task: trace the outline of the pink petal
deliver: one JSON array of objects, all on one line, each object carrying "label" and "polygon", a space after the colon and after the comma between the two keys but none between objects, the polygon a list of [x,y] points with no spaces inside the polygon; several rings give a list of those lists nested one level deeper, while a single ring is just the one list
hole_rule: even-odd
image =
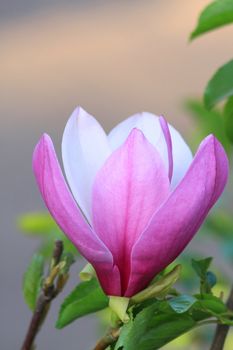
[{"label": "pink petal", "polygon": [[149,143],[140,130],[133,129],[125,143],[112,154],[97,174],[94,182],[93,191],[93,224],[96,232],[112,253],[114,258],[114,262],[118,267],[121,273],[122,293],[128,282],[128,274],[130,270],[130,256],[132,247],[147,225],[152,215],[169,194],[169,181],[165,167],[162,160],[154,147]]},{"label": "pink petal", "polygon": [[171,181],[173,173],[173,159],[172,144],[172,140],[168,124],[164,117],[160,116],[162,117],[159,117],[160,124],[166,141],[167,146],[168,168],[168,176],[170,181]]},{"label": "pink petal", "polygon": [[51,139],[48,135],[44,135],[36,146],[33,157],[33,169],[41,193],[47,207],[53,217],[62,230],[74,244],[80,252],[89,262],[93,264],[102,285],[106,293],[111,294],[120,294],[120,281],[118,269],[113,266],[113,257],[109,250],[91,228],[82,215],[69,190],[66,184],[59,165]]},{"label": "pink petal", "polygon": [[137,241],[132,250],[131,261],[132,268],[130,275],[129,284],[125,296],[131,296],[147,285],[154,276],[172,262],[182,251],[192,238],[199,228],[211,208],[221,194],[226,184],[228,175],[228,161],[224,149],[214,136],[210,135],[202,142],[196,155],[187,173],[184,178],[160,209],[156,212],[147,228]]}]

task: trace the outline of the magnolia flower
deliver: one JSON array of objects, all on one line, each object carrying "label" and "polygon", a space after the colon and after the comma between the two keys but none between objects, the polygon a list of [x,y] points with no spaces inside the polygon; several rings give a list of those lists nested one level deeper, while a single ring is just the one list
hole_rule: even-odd
[{"label": "magnolia flower", "polygon": [[162,118],[146,112],[133,115],[118,125],[107,135],[95,119],[81,108],[77,108],[70,117],[64,131],[62,143],[62,154],[65,173],[69,187],[64,178],[56,156],[52,141],[48,135],[44,134],[35,148],[33,159],[33,168],[40,191],[47,207],[56,222],[81,253],[94,267],[102,287],[107,295],[129,297],[146,287],[153,277],[173,261],[183,250],[197,231],[211,208],[222,193],[228,177],[228,161],[222,146],[214,136],[210,135],[202,141],[194,158],[189,148],[179,133]]}]

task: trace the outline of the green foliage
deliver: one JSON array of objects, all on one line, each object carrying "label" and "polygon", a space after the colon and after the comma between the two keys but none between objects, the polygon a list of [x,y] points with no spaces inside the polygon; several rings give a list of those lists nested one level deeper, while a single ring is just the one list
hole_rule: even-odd
[{"label": "green foliage", "polygon": [[51,216],[47,213],[28,213],[23,215],[18,218],[18,226],[21,231],[25,234],[31,237],[39,237],[41,241],[41,244],[38,250],[39,254],[43,255],[46,258],[50,258],[52,254],[54,246],[54,240],[63,240],[64,250],[68,253],[75,255],[79,254],[76,248],[67,238],[57,225]]},{"label": "green foliage", "polygon": [[[185,333],[201,325],[215,322],[217,323],[233,325],[232,314],[227,308],[223,301],[219,298],[213,295],[211,289],[207,292],[202,292],[193,296],[191,295],[183,294],[173,297],[168,294],[162,299],[155,298],[141,302],[132,305],[129,310],[130,318],[129,322],[123,325],[121,329],[120,335],[115,345],[110,348],[113,350],[132,350],[136,349],[145,350],[154,350],[159,349],[173,340]],[[215,276],[208,271],[213,258],[210,257],[205,259],[192,261],[192,265],[198,276],[202,282],[208,280],[208,278],[213,279],[211,283],[215,283]]]},{"label": "green foliage", "polygon": [[[153,350],[158,349],[169,342],[190,329],[195,325],[195,321],[190,316],[186,314],[179,315],[179,314],[170,309],[163,311],[159,308],[161,303],[157,302],[152,305],[145,308],[139,313],[137,315],[134,320],[131,320],[130,323],[123,326],[122,334],[115,347],[115,350],[119,349],[122,345],[124,343],[123,350],[133,350],[137,349],[144,350]],[[124,341],[120,338],[123,337]]]},{"label": "green foliage", "polygon": [[75,320],[81,317],[86,315],[103,309],[107,307],[109,302],[109,298],[104,294],[97,280],[94,277],[92,280],[80,283],[76,287],[65,299],[62,304],[60,308],[58,319],[56,323],[56,328],[60,329],[66,326]]},{"label": "green foliage", "polygon": [[[185,294],[178,295],[174,289],[174,298],[167,289],[167,295],[152,297],[146,300],[137,300],[137,303],[130,303],[128,311],[129,321],[121,326],[121,331],[118,340],[113,344],[111,344],[111,350],[133,350],[138,348],[141,350],[156,350],[167,344],[181,335],[193,329],[202,324],[202,321],[209,322],[213,322],[213,319],[220,323],[232,325],[232,321],[226,306],[221,299],[213,295],[209,284],[207,289],[202,287],[201,293],[193,296]],[[94,278],[89,281],[83,282],[78,285],[64,301],[60,309],[56,327],[60,329],[77,319],[85,315],[98,311],[107,307],[109,303],[109,299],[103,292],[96,279]],[[192,261],[192,265],[198,276],[202,284],[207,282],[212,285],[216,282],[215,277],[209,270],[212,258],[210,257],[205,259]],[[159,278],[163,280],[166,275]],[[155,283],[159,284],[159,280]]]},{"label": "green foliage", "polygon": [[190,113],[197,123],[199,129],[195,136],[198,137],[197,144],[199,144],[203,138],[212,133],[214,134],[223,145],[226,151],[229,152],[231,146],[228,138],[226,134],[225,118],[223,116],[221,111],[216,109],[212,110],[207,109],[201,101],[195,100],[189,100],[185,103],[185,107],[189,113]]},{"label": "green foliage", "polygon": [[204,102],[207,109],[210,109],[223,100],[233,95],[233,60],[232,60],[220,67],[210,80],[208,83],[204,93]]},{"label": "green foliage", "polygon": [[58,230],[58,228],[55,222],[50,215],[46,213],[35,212],[33,213],[29,213],[22,215],[18,218],[18,226],[20,230],[29,235],[45,235],[49,232],[53,231],[54,230]]},{"label": "green foliage", "polygon": [[233,143],[233,96],[231,96],[227,101],[225,105],[224,110],[225,127],[225,131],[227,136],[231,143]]},{"label": "green foliage", "polygon": [[193,39],[209,31],[211,31],[218,28],[228,24],[233,23],[233,1],[231,0],[216,0],[209,4],[202,12],[199,17],[198,23],[195,29],[191,34],[190,38]]},{"label": "green foliage", "polygon": [[114,350],[118,350],[122,349],[127,350],[132,350],[136,349],[145,350],[155,350],[160,348],[181,335],[201,325],[202,320],[208,323],[208,321],[212,322],[214,317],[218,323],[232,324],[231,318],[225,318],[227,309],[224,303],[218,298],[210,294],[199,294],[194,296],[183,295],[167,300],[156,300],[148,305],[144,305],[135,315],[135,317],[130,319],[129,323],[123,325],[119,338],[115,345]]},{"label": "green foliage", "polygon": [[201,260],[196,260],[192,259],[192,266],[199,277],[200,279],[200,289],[201,293],[211,293],[212,286],[213,287],[216,283],[216,277],[212,272],[208,271],[208,269],[211,263],[212,259],[213,258],[209,257]]},{"label": "green foliage", "polygon": [[115,350],[122,349],[126,349],[125,346],[126,342],[127,344],[128,339],[130,336],[130,332],[133,327],[134,323],[132,319],[122,327],[121,331],[120,336],[117,341],[115,345],[115,347],[113,343],[112,349]]},{"label": "green foliage", "polygon": [[[211,215],[207,219],[205,223],[205,232],[212,236],[212,238],[214,234],[218,241],[218,245],[220,253],[224,258],[228,259],[228,262],[233,262],[233,219],[230,207],[229,205],[229,212],[226,210],[220,209],[216,211]],[[221,278],[224,278],[224,274],[222,274]],[[231,193],[228,194],[231,196]]]},{"label": "green foliage", "polygon": [[211,234],[215,234],[219,237],[223,238],[225,240],[232,240],[233,238],[233,219],[232,215],[222,210],[218,210],[218,211],[213,214],[215,215],[210,215],[207,219],[205,223],[206,226],[211,233]]},{"label": "green foliage", "polygon": [[171,288],[179,278],[181,273],[181,265],[176,265],[171,271],[161,277],[157,280],[151,283],[152,284],[142,291],[138,293],[131,298],[131,303],[138,303],[151,298],[158,297],[162,297],[162,296],[167,294]]},{"label": "green foliage", "polygon": [[192,305],[196,302],[197,299],[195,297],[188,295],[182,295],[173,298],[168,301],[168,302],[172,309],[177,313],[183,313],[190,309]]},{"label": "green foliage", "polygon": [[30,263],[24,275],[23,280],[23,294],[25,301],[29,308],[33,311],[35,308],[37,298],[40,290],[41,282],[43,274],[44,266],[44,260],[43,256],[36,254],[34,254]]},{"label": "green foliage", "polygon": [[[229,151],[229,144],[233,142],[233,122],[232,124],[233,111],[233,60],[230,60],[229,62],[220,67],[209,81],[204,92],[204,104],[207,110],[209,110],[215,106],[220,102],[228,98],[228,99],[223,112],[212,112],[212,116],[205,111],[195,108],[198,106],[189,106],[192,113],[202,115],[203,121],[199,120],[201,128],[203,130],[208,129],[208,123],[211,128],[213,127],[213,132],[222,143],[227,151]],[[198,23],[190,38],[192,39],[207,32],[233,22],[233,0],[216,0],[207,6],[202,12],[199,17]],[[216,119],[218,113],[219,115],[219,120]]]},{"label": "green foliage", "polygon": [[206,274],[208,270],[213,258],[212,257],[208,257],[200,260],[196,260],[192,259],[192,266],[197,274],[201,279],[205,279],[206,278]]},{"label": "green foliage", "polygon": [[196,302],[195,307],[197,310],[201,310],[208,313],[210,315],[216,316],[217,317],[222,314],[223,314],[227,311],[227,307],[226,306],[221,299],[211,294],[199,294],[194,296],[197,300],[197,304]]}]

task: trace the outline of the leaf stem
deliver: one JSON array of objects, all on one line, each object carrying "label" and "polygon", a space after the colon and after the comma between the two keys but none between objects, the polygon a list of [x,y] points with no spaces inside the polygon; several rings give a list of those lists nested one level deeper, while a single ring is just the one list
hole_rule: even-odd
[{"label": "leaf stem", "polygon": [[100,339],[96,345],[93,350],[103,350],[107,348],[108,348],[108,346],[114,343],[118,338],[120,334],[120,328],[110,328],[106,335],[102,338]]},{"label": "leaf stem", "polygon": [[[215,334],[210,350],[223,350],[226,338],[230,327],[227,325],[218,324],[216,329]],[[229,310],[232,311],[233,311],[233,285],[232,287],[226,304]]]},{"label": "leaf stem", "polygon": [[[55,288],[54,283],[54,278],[51,278],[51,276],[54,277],[54,270],[58,265],[61,259],[63,251],[63,241],[56,241],[53,253],[52,261],[50,269],[49,274],[43,285],[41,292],[37,300],[35,309],[32,316],[27,333],[24,340],[21,350],[32,350],[33,344],[36,336],[40,329],[40,328],[46,317],[52,300],[55,298],[60,291]],[[52,283],[48,283],[49,280]],[[58,269],[57,273],[60,271]]]}]

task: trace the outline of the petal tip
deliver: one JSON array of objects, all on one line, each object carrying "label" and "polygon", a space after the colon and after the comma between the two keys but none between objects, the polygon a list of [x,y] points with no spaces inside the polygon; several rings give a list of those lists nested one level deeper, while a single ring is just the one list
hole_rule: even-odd
[{"label": "petal tip", "polygon": [[80,119],[84,119],[89,116],[89,115],[86,110],[84,110],[79,104],[73,111],[70,116],[70,117],[67,122],[67,124],[68,126],[70,122],[76,123],[80,121]]},{"label": "petal tip", "polygon": [[215,203],[216,201],[222,193],[227,183],[229,172],[229,161],[225,150],[223,146],[219,140],[212,134],[210,134],[204,139],[199,147],[200,150],[200,148],[205,149],[205,157],[213,159],[215,163],[215,169],[212,170],[215,172],[215,191],[213,195],[213,201],[211,202]]},{"label": "petal tip", "polygon": [[43,133],[35,147],[33,152],[32,159],[32,166],[34,173],[36,176],[37,177],[38,170],[41,166],[41,165],[44,161],[44,157],[46,152],[50,149],[53,149],[53,143],[51,138],[48,134],[44,133]]},{"label": "petal tip", "polygon": [[140,129],[135,127],[136,128],[133,128],[129,134],[128,139],[127,137],[127,142],[128,142],[135,139],[145,139],[144,133]]},{"label": "petal tip", "polygon": [[79,105],[77,105],[72,114],[76,114],[76,116],[82,115],[83,114],[87,114],[86,110]]},{"label": "petal tip", "polygon": [[36,149],[40,149],[41,147],[45,147],[47,145],[52,143],[51,137],[46,133],[43,133],[38,142],[35,148],[35,150],[36,152]]},{"label": "petal tip", "polygon": [[220,143],[214,134],[210,134],[208,135],[202,140],[201,145],[204,144],[213,144],[211,145],[215,146],[217,141],[217,143]]},{"label": "petal tip", "polygon": [[69,127],[73,128],[75,124],[76,125],[82,128],[89,128],[95,120],[95,118],[84,109],[80,106],[77,106],[73,112],[68,120],[67,125],[67,126],[71,126]]},{"label": "petal tip", "polygon": [[46,142],[51,141],[51,137],[46,133],[43,133],[39,142],[41,141]]}]

